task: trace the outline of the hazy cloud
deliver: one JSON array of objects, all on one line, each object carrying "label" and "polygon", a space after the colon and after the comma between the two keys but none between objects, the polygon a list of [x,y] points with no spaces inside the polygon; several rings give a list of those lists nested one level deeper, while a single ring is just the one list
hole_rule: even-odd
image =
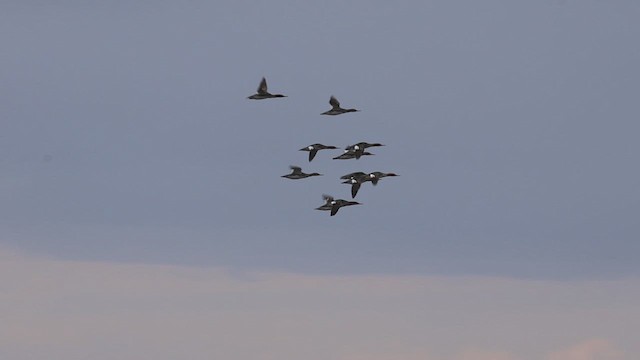
[{"label": "hazy cloud", "polygon": [[612,343],[604,339],[590,339],[560,351],[554,352],[547,358],[550,360],[621,360],[627,358]]},{"label": "hazy cloud", "polygon": [[640,331],[640,289],[638,280],[571,282],[548,282],[479,277],[377,276],[312,276],[287,273],[249,273],[238,276],[229,274],[226,269],[66,261],[29,256],[4,250],[0,252],[1,309],[0,357],[10,359],[173,359],[177,358],[274,359],[291,358],[353,360],[367,359],[384,360],[536,360],[541,358],[570,360],[631,359],[620,354],[640,352],[634,335]]}]

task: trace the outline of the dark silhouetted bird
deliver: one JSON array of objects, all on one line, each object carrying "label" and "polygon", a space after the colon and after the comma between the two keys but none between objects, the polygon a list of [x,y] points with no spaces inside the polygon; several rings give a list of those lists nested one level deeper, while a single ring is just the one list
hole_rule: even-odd
[{"label": "dark silhouetted bird", "polygon": [[333,96],[331,96],[329,102],[332,107],[333,108],[321,114],[324,115],[337,115],[346,113],[351,112],[356,112],[360,110],[354,109],[345,109],[340,107],[340,102]]},{"label": "dark silhouetted bird", "polygon": [[298,151],[308,151],[309,153],[309,162],[311,162],[314,158],[319,150],[330,149],[337,149],[337,147],[333,146],[327,146],[322,144],[316,143],[303,148]]},{"label": "dark silhouetted bird", "polygon": [[385,173],[377,171],[374,172],[370,173],[367,176],[367,180],[365,181],[371,181],[374,186],[377,185],[378,181],[383,178],[385,177],[396,176],[400,176],[394,173]]},{"label": "dark silhouetted bird", "polygon": [[359,142],[359,143],[352,145],[347,146],[344,150],[352,152],[354,153],[356,160],[360,158],[367,148],[371,147],[375,147],[384,146],[384,145],[379,143],[375,143]]},{"label": "dark silhouetted bird", "polygon": [[248,99],[260,100],[264,99],[275,98],[279,98],[286,97],[285,95],[279,94],[270,94],[268,91],[266,78],[263,77],[257,90],[257,93],[248,97]]},{"label": "dark silhouetted bird", "polygon": [[290,169],[293,171],[289,174],[280,176],[282,177],[290,179],[301,179],[314,176],[320,176],[323,174],[315,173],[304,173],[300,167],[296,166],[290,166]]},{"label": "dark silhouetted bird", "polygon": [[358,159],[362,156],[368,156],[375,155],[369,152],[365,151],[364,151],[358,154],[358,151],[352,150],[345,150],[342,154],[338,156],[333,158],[334,159],[344,160],[347,159]]},{"label": "dark silhouetted bird", "polygon": [[323,195],[323,199],[325,200],[325,204],[315,209],[318,210],[330,210],[330,216],[334,216],[338,211],[341,207],[355,205],[360,205],[360,203],[353,201],[349,201],[341,199],[335,199],[328,195]]},{"label": "dark silhouetted bird", "polygon": [[362,183],[368,181],[368,174],[361,172],[352,172],[354,173],[347,174],[341,177],[341,179],[347,180],[342,183],[345,184],[352,184],[351,191],[352,198],[355,198],[360,187]]}]

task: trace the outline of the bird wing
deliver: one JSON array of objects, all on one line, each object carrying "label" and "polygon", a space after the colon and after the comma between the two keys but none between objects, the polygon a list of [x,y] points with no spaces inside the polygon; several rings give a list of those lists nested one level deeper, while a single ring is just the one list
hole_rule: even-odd
[{"label": "bird wing", "polygon": [[352,185],[351,192],[352,198],[356,198],[355,197],[361,185],[360,183],[355,183]]},{"label": "bird wing", "polygon": [[309,151],[309,162],[311,162],[314,158],[316,155],[318,151],[318,150],[314,148],[314,149]]},{"label": "bird wing", "polygon": [[267,89],[267,85],[266,78],[263,77],[257,90],[258,94],[266,94],[268,93]]},{"label": "bird wing", "polygon": [[302,171],[301,167],[291,165],[289,168],[291,169],[293,174],[301,174],[302,172]]},{"label": "bird wing", "polygon": [[340,207],[337,203],[332,206],[330,216],[334,216],[338,211]]},{"label": "bird wing", "polygon": [[322,196],[323,200],[325,200],[327,202],[333,201],[334,199],[335,198],[330,195],[324,194]]},{"label": "bird wing", "polygon": [[338,100],[333,96],[331,96],[329,102],[332,107],[333,108],[335,109],[340,108],[340,104]]}]

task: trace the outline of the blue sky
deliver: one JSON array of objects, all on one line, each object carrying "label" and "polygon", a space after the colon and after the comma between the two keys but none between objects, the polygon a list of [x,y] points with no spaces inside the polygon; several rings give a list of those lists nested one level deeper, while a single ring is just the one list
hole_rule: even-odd
[{"label": "blue sky", "polygon": [[[293,358],[351,360],[627,360],[640,351],[632,335],[639,333],[640,217],[639,119],[640,5],[633,1],[372,1],[331,2],[168,1],[69,1],[4,1],[0,6],[0,271],[7,307],[1,310],[0,357],[16,359],[98,359],[183,358],[272,359]],[[338,178],[352,171],[377,171],[400,173],[375,187],[365,184],[356,198],[364,205],[342,209],[335,217],[312,209],[322,204],[322,193],[348,199],[350,190]],[[321,151],[311,164],[299,148],[316,142],[343,147],[359,141],[382,142],[373,156],[356,161],[331,160],[339,151]],[[271,91],[290,97],[265,101],[247,101],[264,75]],[[330,95],[361,112],[334,117],[324,116]],[[295,182],[281,178],[291,164],[325,175]]]}]

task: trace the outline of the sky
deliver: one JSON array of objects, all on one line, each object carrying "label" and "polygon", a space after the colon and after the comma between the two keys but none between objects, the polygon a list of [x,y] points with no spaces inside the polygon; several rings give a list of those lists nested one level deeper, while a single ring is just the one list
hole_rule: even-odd
[{"label": "sky", "polygon": [[[628,359],[639,350],[627,333],[640,332],[638,291],[640,271],[640,215],[639,120],[640,4],[629,0],[485,1],[364,1],[311,3],[288,1],[19,1],[0,3],[0,258],[4,281],[16,286],[0,292],[10,302],[2,317],[14,315],[2,350],[12,359],[40,359],[39,352],[57,351],[51,359],[85,358],[93,352],[121,351],[119,358],[176,358],[165,348],[150,350],[151,336],[126,344],[99,341],[135,322],[130,334],[155,330],[154,320],[171,304],[171,323],[180,329],[195,318],[194,333],[171,330],[157,335],[189,339],[180,356],[206,357],[209,341],[196,333],[231,328],[229,340],[254,345],[244,352],[231,345],[221,350],[227,359],[248,359],[268,345],[273,357],[293,357],[293,346],[282,338],[295,338],[297,355],[314,353],[322,359],[537,360]],[[349,186],[340,183],[339,176],[355,171],[395,172],[401,176],[362,186],[356,200],[364,205],[344,208],[334,217],[313,209],[322,204],[322,193],[349,199]],[[243,337],[252,315],[271,323],[279,315],[277,303],[296,305],[309,317],[283,324],[281,339],[262,338],[259,328]],[[311,164],[300,148],[316,142],[342,147],[361,141],[385,143],[362,160],[332,160],[341,150],[320,152]],[[259,101],[248,100],[264,75],[272,92],[286,94],[288,98]],[[450,322],[440,334],[426,311],[412,320],[411,314],[437,305]],[[324,117],[330,95],[362,112]],[[291,164],[325,175],[297,181],[282,178]],[[59,321],[81,324],[56,338],[46,339],[36,329],[55,329]],[[206,307],[207,301],[219,296],[239,306],[228,313]],[[157,296],[168,301],[134,317],[129,313]],[[387,343],[367,331],[378,326],[397,330]],[[320,345],[311,340],[335,334],[345,331],[343,340]],[[355,310],[364,301],[382,315],[377,319]],[[82,350],[65,345],[78,341],[96,336]],[[103,331],[75,332],[106,320]],[[455,301],[459,297],[480,296],[478,305]],[[123,294],[133,285],[144,290],[133,298]],[[220,296],[226,285],[243,289]],[[304,290],[316,280],[323,284],[315,291]],[[109,286],[84,289],[92,283],[108,282]],[[434,301],[431,286],[444,290]],[[220,328],[204,321],[222,318]],[[65,284],[51,290],[47,282]],[[562,336],[554,328],[577,334]],[[327,292],[328,302],[315,301]],[[157,282],[144,287],[147,276]]]}]

